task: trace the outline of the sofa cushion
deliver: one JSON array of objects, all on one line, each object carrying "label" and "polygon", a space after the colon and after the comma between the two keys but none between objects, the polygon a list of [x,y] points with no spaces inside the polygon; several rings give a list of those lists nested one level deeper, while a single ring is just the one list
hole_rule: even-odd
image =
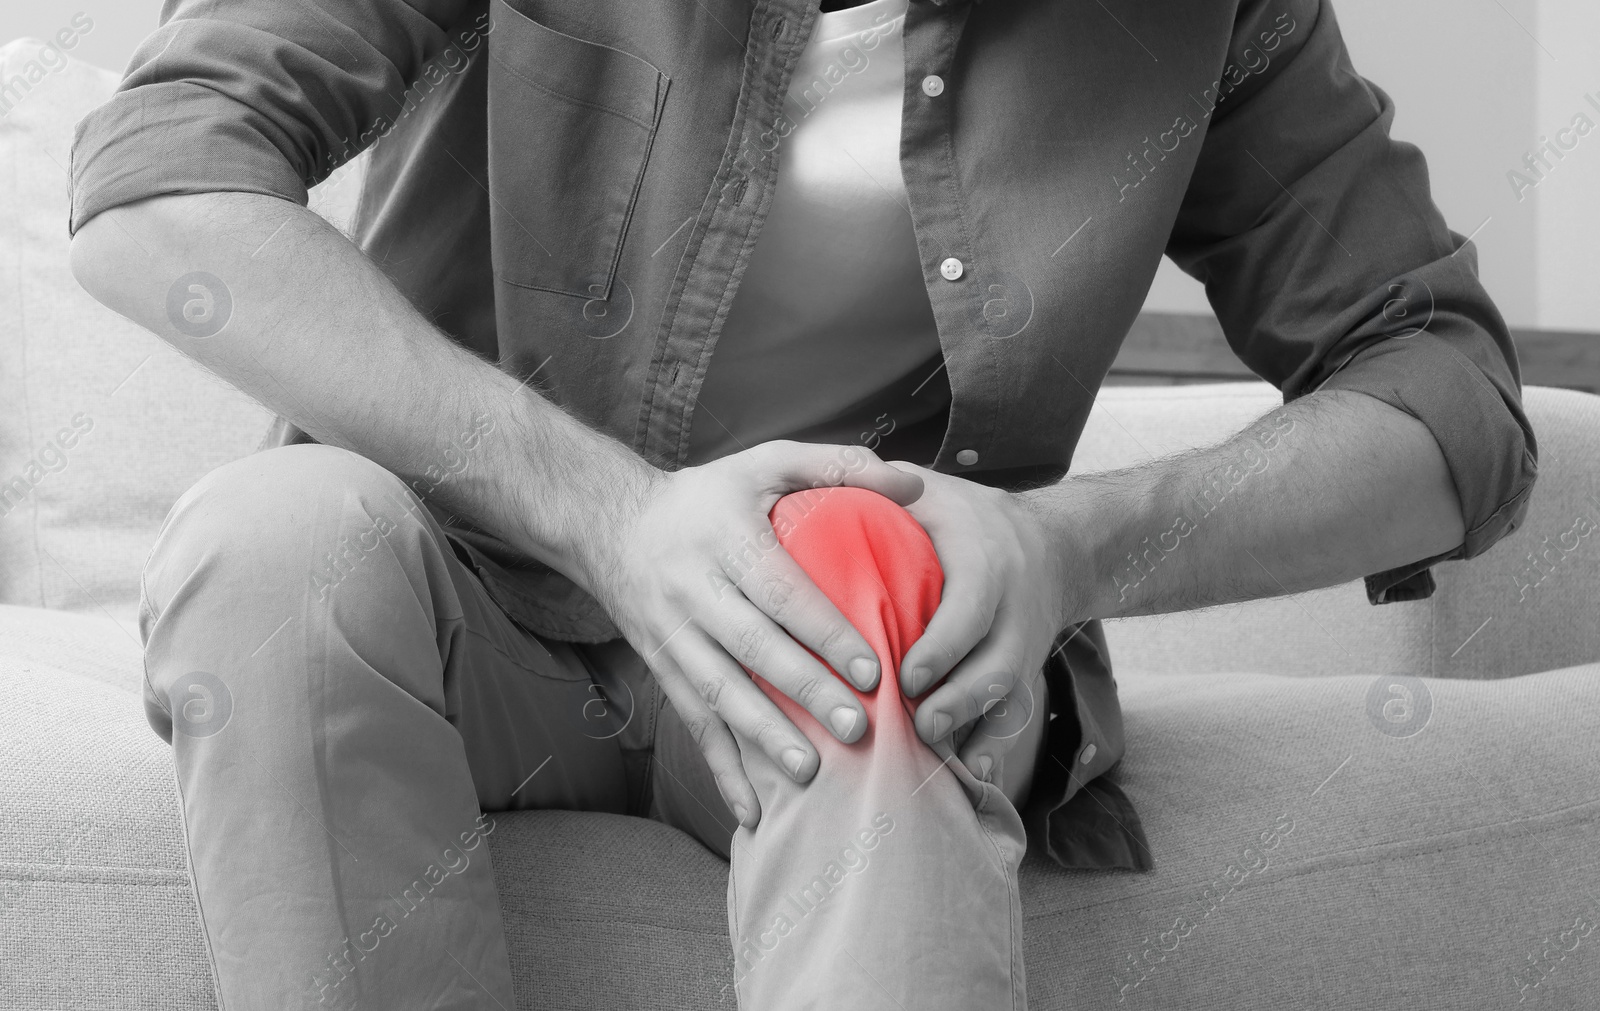
[{"label": "sofa cushion", "polygon": [[1394,679],[1354,676],[1307,679],[1255,674],[1159,676],[1126,686],[1128,750],[1119,781],[1139,806],[1157,867],[1150,875],[1068,874],[1032,856],[1023,882],[1031,1006],[1229,1009],[1300,1007],[1471,1009],[1505,1008],[1542,995],[1553,1006],[1576,1007],[1600,985],[1600,957],[1572,958],[1574,918],[1600,926],[1600,849],[1591,844],[1600,820],[1600,750],[1592,747],[1593,721],[1600,716],[1600,665],[1491,681],[1428,680],[1400,683],[1412,706],[1387,712],[1373,702],[1400,699]]},{"label": "sofa cushion", "polygon": [[[1288,675],[1330,675],[1355,671],[1458,678],[1506,677],[1600,660],[1600,624],[1593,617],[1600,591],[1600,397],[1571,391],[1529,386],[1523,400],[1539,442],[1540,473],[1523,526],[1478,558],[1435,565],[1438,590],[1430,599],[1372,606],[1359,580],[1333,588],[1179,614],[1124,619],[1105,623],[1114,669],[1120,677],[1167,672],[1257,671]],[[1264,382],[1164,388],[1114,387],[1102,390],[1081,439],[1073,467],[1075,474],[1113,469],[1222,441],[1282,401],[1277,391]]]},{"label": "sofa cushion", "polygon": [[[0,448],[0,602],[108,613],[128,622],[137,604],[139,572],[169,506],[204,473],[257,447],[272,417],[268,411],[187,360],[145,330],[104,308],[79,287],[68,269],[68,175],[74,123],[114,90],[119,76],[68,57],[63,64],[52,57],[40,65],[54,65],[0,120],[0,236]],[[319,188],[316,205],[335,218],[353,209],[356,166]],[[0,48],[0,79],[9,79],[40,58],[41,42],[24,38]]]},{"label": "sofa cushion", "polygon": [[[1149,675],[1124,685],[1129,749],[1117,778],[1139,807],[1156,864],[1152,873],[1067,872],[1031,854],[1021,875],[1032,1008],[1259,1009],[1337,1004],[1349,1008],[1491,1009],[1536,996],[1564,1007],[1600,987],[1600,961],[1582,924],[1600,924],[1600,752],[1591,742],[1600,718],[1600,664],[1508,680],[1400,682],[1410,709],[1373,705],[1404,698],[1387,680],[1357,675],[1310,679],[1257,674]],[[112,621],[100,618],[0,606],[0,758],[8,774],[0,805],[0,1006],[21,1011],[68,1008],[207,1009],[215,1007],[184,863],[169,750],[142,721],[137,647]],[[500,815],[490,842],[521,1006],[545,1009],[733,1007],[725,906],[725,864],[676,829],[615,815],[544,812]]]},{"label": "sofa cushion", "polygon": [[210,979],[186,873],[169,748],[145,726],[137,688],[142,672],[138,643],[110,619],[0,605],[0,769],[5,770],[0,813],[0,1006],[8,1008],[210,1008]]}]

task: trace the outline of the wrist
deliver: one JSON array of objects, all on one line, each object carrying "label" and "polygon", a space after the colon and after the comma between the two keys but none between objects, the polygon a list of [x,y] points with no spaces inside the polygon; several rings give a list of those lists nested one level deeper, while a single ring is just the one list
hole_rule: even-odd
[{"label": "wrist", "polygon": [[1060,589],[1062,628],[1091,619],[1118,616],[1126,605],[1126,581],[1119,578],[1120,567],[1126,564],[1128,530],[1143,513],[1136,495],[1116,481],[1093,477],[1068,477],[1054,485],[1018,494],[1024,507],[1036,518],[1044,535],[1049,566]]},{"label": "wrist", "polygon": [[[523,457],[522,476],[516,483],[521,493],[518,508],[525,542],[534,549],[529,552],[597,598],[608,573],[615,569],[628,531],[668,475],[614,441],[584,428],[571,432],[558,455],[549,452],[556,440],[549,442],[542,453],[532,448]],[[565,461],[551,461],[552,454],[565,457]]]},{"label": "wrist", "polygon": [[593,597],[607,603],[608,587],[622,567],[623,553],[632,550],[634,528],[671,475],[627,451],[597,471],[595,481],[569,497],[565,557],[573,569],[567,574]]},{"label": "wrist", "polygon": [[1053,608],[1056,627],[1064,629],[1093,616],[1094,597],[1092,581],[1086,577],[1086,564],[1093,551],[1092,539],[1082,520],[1082,503],[1079,491],[1064,481],[1053,486],[1015,493],[1014,499],[1033,525],[1040,540],[1040,551],[1054,595]]}]

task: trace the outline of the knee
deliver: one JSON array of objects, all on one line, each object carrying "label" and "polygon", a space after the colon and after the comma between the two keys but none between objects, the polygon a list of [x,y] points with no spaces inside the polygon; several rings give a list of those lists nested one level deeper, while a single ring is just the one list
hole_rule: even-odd
[{"label": "knee", "polygon": [[[461,618],[443,532],[399,478],[356,453],[321,445],[297,445],[259,453],[224,466],[207,475],[180,498],[167,517],[145,569],[141,625],[145,640],[147,717],[158,732],[170,741],[175,720],[186,737],[203,736],[229,721],[229,712],[249,713],[242,723],[259,728],[315,698],[318,711],[357,721],[374,718],[371,699],[387,697],[394,686],[442,713],[442,663],[424,662],[442,648],[442,626]],[[269,641],[273,650],[256,658]]]},{"label": "knee", "polygon": [[938,566],[937,557],[926,532],[908,510],[882,495],[867,489],[840,486],[809,489],[784,495],[773,508],[771,516],[775,531],[785,546],[838,554],[858,544],[879,544],[905,550],[919,562]]},{"label": "knee", "polygon": [[857,588],[849,596],[886,597],[898,606],[908,607],[925,622],[937,607],[943,576],[937,553],[926,531],[904,507],[871,490],[849,487],[829,487],[788,494],[779,500],[769,515],[779,542],[823,590]]},{"label": "knee", "polygon": [[209,472],[177,501],[167,516],[144,570],[144,590],[147,601],[158,613],[198,574],[239,576],[221,580],[234,593],[262,592],[280,596],[301,583],[315,600],[403,528],[421,528],[405,515],[427,515],[399,478],[358,454],[326,445],[296,445],[253,454]]},{"label": "knee", "polygon": [[926,531],[906,509],[874,491],[848,487],[832,487],[793,493],[779,500],[770,515],[778,541],[815,584],[881,655],[890,676],[938,609],[943,589],[943,574],[936,551]]}]

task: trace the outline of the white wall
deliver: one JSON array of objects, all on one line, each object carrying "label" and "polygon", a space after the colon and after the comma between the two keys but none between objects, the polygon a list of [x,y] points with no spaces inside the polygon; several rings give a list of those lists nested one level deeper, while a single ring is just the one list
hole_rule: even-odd
[{"label": "white wall", "polygon": [[1536,33],[1552,56],[1539,55],[1537,133],[1548,136],[1569,125],[1580,111],[1595,124],[1595,130],[1557,165],[1525,203],[1533,202],[1537,218],[1537,251],[1536,314],[1540,327],[1600,331],[1600,107],[1600,4],[1593,0],[1543,1]]},{"label": "white wall", "polygon": [[0,0],[0,45],[28,35],[47,42],[62,28],[67,27],[75,12],[85,12],[94,26],[78,40],[70,54],[96,66],[121,72],[125,69],[137,44],[156,27],[161,7],[159,0]]},{"label": "white wall", "polygon": [[[1600,331],[1600,113],[1583,100],[1587,92],[1600,101],[1600,0],[1333,0],[1358,71],[1383,87],[1397,102],[1395,135],[1419,145],[1429,157],[1436,199],[1453,229],[1467,235],[1487,220],[1477,237],[1482,277],[1513,326]],[[156,24],[159,0],[0,0],[0,43],[26,34],[48,39],[79,10],[96,22],[73,54],[101,66],[122,70],[139,40]],[[1598,127],[1519,201],[1506,176],[1540,140],[1569,125],[1584,110]],[[1209,312],[1201,287],[1165,262],[1147,301],[1147,308],[1178,312]]]}]

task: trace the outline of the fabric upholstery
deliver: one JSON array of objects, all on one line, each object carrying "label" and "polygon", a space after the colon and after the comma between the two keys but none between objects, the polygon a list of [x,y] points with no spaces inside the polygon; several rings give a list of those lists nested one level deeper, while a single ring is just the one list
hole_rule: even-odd
[{"label": "fabric upholstery", "polygon": [[210,979],[185,867],[169,750],[139,718],[140,651],[136,640],[107,618],[0,605],[0,769],[5,769],[0,815],[0,1007],[34,1009],[120,1007],[208,1008]]},{"label": "fabric upholstery", "polygon": [[1542,997],[1553,1007],[1579,1008],[1600,989],[1600,960],[1588,945],[1531,979],[1525,968],[1580,916],[1600,925],[1600,849],[1592,844],[1600,819],[1600,750],[1591,745],[1600,703],[1600,664],[1495,681],[1420,680],[1431,699],[1431,713],[1410,737],[1391,736],[1370,716],[1373,676],[1306,679],[1260,674],[1162,675],[1124,684],[1129,752],[1118,780],[1142,811],[1157,868],[1149,875],[1067,874],[1032,856],[1022,875],[1031,1006],[1038,1008],[1131,1008],[1220,1011],[1297,1007],[1372,1011],[1401,1008],[1471,1011],[1505,1008]]}]

